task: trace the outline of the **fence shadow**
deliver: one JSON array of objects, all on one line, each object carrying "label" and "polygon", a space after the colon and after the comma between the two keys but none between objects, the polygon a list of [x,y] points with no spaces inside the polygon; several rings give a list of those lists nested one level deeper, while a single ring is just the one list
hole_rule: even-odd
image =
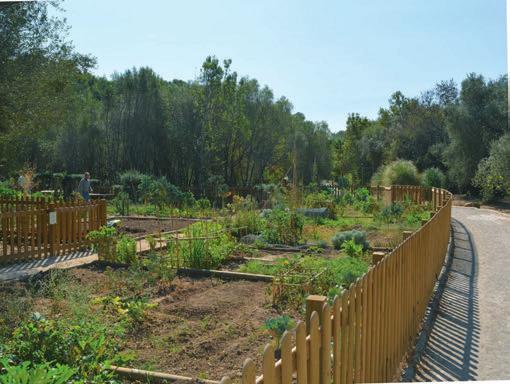
[{"label": "fence shadow", "polygon": [[468,231],[460,222],[452,219],[452,228],[455,247],[437,312],[427,343],[415,368],[415,373],[413,381],[457,381],[476,380],[477,374],[479,351],[479,337],[480,333],[478,303],[477,278],[477,253]]},{"label": "fence shadow", "polygon": [[21,261],[21,262],[3,265],[0,265],[0,278],[2,275],[6,275],[18,272],[28,271],[34,269],[43,267],[47,267],[58,264],[64,262],[78,259],[86,257],[91,255],[94,253],[90,250],[84,250],[82,251],[73,251],[64,255],[53,256],[38,260],[26,261]]}]

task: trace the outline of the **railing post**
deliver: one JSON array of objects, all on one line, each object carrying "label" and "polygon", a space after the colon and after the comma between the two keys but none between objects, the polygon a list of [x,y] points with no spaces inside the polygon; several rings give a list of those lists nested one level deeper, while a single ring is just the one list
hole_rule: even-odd
[{"label": "railing post", "polygon": [[413,232],[411,231],[403,231],[403,240],[405,240],[411,236]]},{"label": "railing post", "polygon": [[385,252],[378,251],[374,251],[372,255],[372,265],[375,265],[384,258],[385,254]]},{"label": "railing post", "polygon": [[306,313],[305,317],[306,323],[306,330],[308,335],[310,332],[310,317],[315,310],[319,316],[319,323],[322,324],[322,312],[324,304],[327,302],[327,297],[319,295],[309,295],[306,299]]},{"label": "railing post", "polygon": [[50,256],[55,256],[56,254],[56,234],[57,236],[56,229],[56,223],[57,217],[56,213],[55,206],[52,202],[48,207],[48,231],[50,246]]}]

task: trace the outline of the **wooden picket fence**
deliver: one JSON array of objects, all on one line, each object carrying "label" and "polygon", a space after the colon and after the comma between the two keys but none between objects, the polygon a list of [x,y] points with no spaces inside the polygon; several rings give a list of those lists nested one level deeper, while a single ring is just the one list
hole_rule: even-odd
[{"label": "wooden picket fence", "polygon": [[[31,260],[38,260],[53,256],[61,255],[82,249],[91,243],[86,237],[89,232],[97,229],[106,224],[106,202],[101,200],[88,203],[80,201],[68,202],[51,202],[41,199],[21,198],[23,199],[0,199],[0,206],[2,210],[0,214],[0,264]],[[56,219],[54,224],[50,223],[50,215],[53,211]]]},{"label": "wooden picket fence", "polygon": [[399,201],[409,197],[416,201],[423,201],[427,198],[436,212],[422,227],[407,238],[346,290],[329,306],[324,296],[312,296],[308,298],[306,321],[298,323],[294,335],[286,331],[280,343],[281,357],[276,363],[274,345],[268,344],[263,352],[262,375],[257,377],[255,363],[250,359],[245,360],[241,380],[243,384],[330,384],[372,382],[386,382],[398,380],[402,361],[414,343],[437,279],[443,264],[449,241],[452,195],[447,191],[438,188],[420,190],[416,187],[395,186],[390,189],[392,201]]}]

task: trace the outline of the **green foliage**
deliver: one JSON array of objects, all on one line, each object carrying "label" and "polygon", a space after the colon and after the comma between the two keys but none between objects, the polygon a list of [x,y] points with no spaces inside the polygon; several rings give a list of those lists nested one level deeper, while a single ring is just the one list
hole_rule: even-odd
[{"label": "green foliage", "polygon": [[104,369],[109,363],[114,361],[117,351],[116,343],[113,342],[112,333],[117,331],[99,323],[90,320],[92,319],[72,321],[63,319],[53,320],[47,320],[37,315],[31,320],[20,324],[13,332],[5,347],[5,351],[16,362],[29,361],[33,364],[57,363],[69,366],[76,370],[75,378],[79,381],[83,379],[93,382],[101,382],[101,380],[111,379],[112,374]]},{"label": "green foliage", "polygon": [[263,238],[269,243],[274,244],[296,245],[301,238],[303,229],[304,221],[303,217],[294,211],[292,211],[281,209],[273,209],[268,215],[266,219],[266,225],[262,233]]},{"label": "green foliage", "polygon": [[323,191],[324,192],[317,192],[308,194],[305,198],[305,206],[308,208],[328,208],[328,214],[329,218],[334,219],[336,216],[336,207],[334,203],[333,199],[331,195]]},{"label": "green foliage", "polygon": [[268,275],[275,275],[279,267],[278,264],[269,264],[256,260],[252,260],[245,263],[240,266],[240,272],[255,274]]},{"label": "green foliage", "polygon": [[29,361],[25,361],[19,364],[11,365],[7,359],[0,360],[0,384],[25,384],[34,383],[41,384],[65,384],[69,382],[72,377],[76,375],[76,369],[70,367],[66,365],[56,364],[53,366],[47,363],[35,364]]},{"label": "green foliage", "polygon": [[198,222],[186,228],[183,235],[189,240],[175,241],[169,241],[168,246],[168,250],[169,256],[173,259],[180,259],[185,267],[203,269],[214,269],[218,267],[227,260],[235,248],[235,243],[226,232],[224,227],[220,223]]},{"label": "green foliage", "polygon": [[355,258],[359,258],[362,256],[363,252],[363,245],[361,244],[355,243],[357,242],[353,239],[349,239],[351,240],[344,241],[341,246],[342,251],[348,256],[351,257]]},{"label": "green foliage", "polygon": [[424,171],[422,175],[422,185],[426,187],[435,187],[442,188],[446,186],[446,177],[442,171],[438,168],[429,168]]},{"label": "green foliage", "polygon": [[[300,307],[307,294],[314,294],[327,295],[330,290],[335,287],[340,290],[342,287],[346,288],[367,271],[368,267],[367,263],[360,258],[347,257],[333,258],[328,258],[318,257],[314,255],[297,255],[287,259],[279,259],[273,264],[265,264],[259,261],[251,261],[240,267],[241,272],[270,275],[275,276],[277,282],[283,279],[285,283],[283,292],[278,297],[274,297],[277,305]],[[309,289],[305,291],[305,286]]]},{"label": "green foliage", "polygon": [[281,339],[285,331],[289,331],[294,328],[296,323],[293,319],[286,315],[283,315],[271,318],[265,320],[263,328],[270,332],[275,341],[276,348],[280,348],[281,344]]},{"label": "green foliage", "polygon": [[231,227],[231,232],[234,236],[239,237],[249,234],[260,234],[264,227],[264,220],[260,216],[258,212],[254,210],[242,210],[233,215],[230,225]]},{"label": "green foliage", "polygon": [[389,205],[383,208],[376,216],[376,220],[383,222],[387,224],[398,222],[401,218],[404,212],[404,206],[400,202],[394,202]]},{"label": "green foliage", "polygon": [[201,199],[197,199],[195,203],[198,208],[203,209],[210,209],[211,207],[211,203],[209,199],[205,198],[199,198]]},{"label": "green foliage", "polygon": [[136,242],[133,238],[123,235],[118,238],[116,248],[116,254],[115,261],[122,263],[130,264],[137,261],[136,252]]},{"label": "green foliage", "polygon": [[473,180],[473,184],[480,189],[482,196],[485,201],[494,201],[504,197],[510,193],[510,134],[506,134],[497,141],[492,144],[490,151],[489,157],[485,158],[479,163],[477,172]]},{"label": "green foliage", "polygon": [[87,239],[91,241],[94,247],[98,252],[100,259],[107,260],[114,260],[116,252],[117,232],[114,227],[103,226],[98,230],[89,232],[87,235]]},{"label": "green foliage", "polygon": [[124,172],[119,175],[120,181],[121,186],[122,184],[122,190],[129,195],[130,200],[136,202],[139,198],[139,187],[145,175],[144,175],[139,172],[135,170],[130,170]]},{"label": "green foliage", "polygon": [[462,82],[459,100],[448,110],[446,124],[450,140],[444,152],[444,157],[448,170],[448,178],[458,190],[475,192],[473,185],[473,179],[476,174],[481,160],[490,154],[491,144],[508,131],[508,103],[507,76],[502,76],[494,80],[486,80],[483,76],[471,73]]},{"label": "green foliage", "polygon": [[367,214],[374,212],[378,208],[377,201],[371,196],[370,191],[366,188],[360,188],[355,190],[353,194],[352,201],[353,207],[357,210]]},{"label": "green foliage", "polygon": [[336,233],[332,239],[332,243],[335,249],[343,249],[343,244],[351,240],[362,248],[362,251],[367,251],[369,244],[366,238],[366,232],[355,230],[351,230],[347,231]]},{"label": "green foliage", "polygon": [[108,296],[102,297],[93,300],[93,304],[101,304],[113,314],[128,320],[131,324],[138,325],[142,323],[146,318],[150,309],[155,308],[157,304],[148,302],[147,298],[143,297],[132,297],[122,298],[118,296]]},{"label": "green foliage", "polygon": [[418,172],[415,165],[411,161],[403,160],[396,160],[385,166],[385,167],[382,173],[382,185],[388,186],[395,185],[420,185],[420,181],[419,177]]},{"label": "green foliage", "polygon": [[19,194],[17,191],[11,188],[8,182],[0,182],[0,198],[14,198],[18,196]]},{"label": "green foliage", "polygon": [[130,197],[128,193],[121,191],[115,197],[112,201],[113,206],[114,205],[116,213],[123,216],[127,216],[129,215],[130,207]]}]

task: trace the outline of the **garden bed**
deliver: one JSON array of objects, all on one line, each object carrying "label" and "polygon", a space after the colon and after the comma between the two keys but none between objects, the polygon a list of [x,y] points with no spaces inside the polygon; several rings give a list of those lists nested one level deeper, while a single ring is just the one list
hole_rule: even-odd
[{"label": "garden bed", "polygon": [[160,219],[154,218],[134,218],[122,217],[117,227],[119,233],[134,237],[139,237],[154,234],[161,232],[167,232],[181,229],[197,221],[183,218]]},{"label": "garden bed", "polygon": [[[207,278],[176,277],[151,281],[144,272],[134,272],[126,268],[107,268],[99,264],[63,271],[54,271],[38,277],[36,281],[11,285],[0,285],[0,295],[8,300],[9,308],[0,309],[0,329],[4,337],[11,331],[10,326],[22,320],[27,321],[33,313],[39,313],[45,318],[67,320],[77,316],[76,306],[89,307],[87,316],[111,329],[117,329],[122,316],[107,310],[97,303],[104,298],[145,297],[150,306],[142,321],[127,324],[122,322],[121,329],[125,330],[115,343],[120,346],[119,354],[125,361],[116,364],[130,367],[171,373],[186,376],[219,380],[225,375],[233,377],[241,373],[242,362],[248,357],[259,359],[261,350],[271,339],[268,333],[262,328],[266,319],[278,316],[278,312],[272,308],[266,292],[270,284],[265,282],[237,281],[224,281]],[[298,313],[292,312],[292,317],[296,318]],[[260,367],[260,359],[255,362]]]}]

